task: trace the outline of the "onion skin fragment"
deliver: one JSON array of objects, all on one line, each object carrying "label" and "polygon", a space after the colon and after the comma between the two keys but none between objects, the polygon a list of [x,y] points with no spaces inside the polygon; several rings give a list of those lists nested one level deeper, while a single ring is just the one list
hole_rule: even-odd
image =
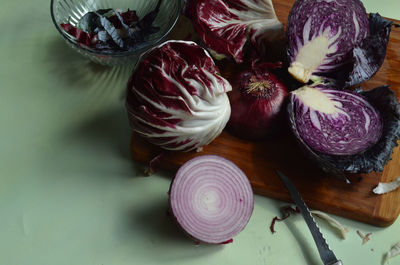
[{"label": "onion skin fragment", "polygon": [[170,210],[176,221],[183,231],[197,242],[209,244],[222,244],[230,242],[232,238],[245,228],[252,214],[254,206],[253,192],[249,181],[245,174],[232,162],[222,157],[214,155],[203,155],[192,159],[187,162],[180,168],[171,184],[169,195]]}]

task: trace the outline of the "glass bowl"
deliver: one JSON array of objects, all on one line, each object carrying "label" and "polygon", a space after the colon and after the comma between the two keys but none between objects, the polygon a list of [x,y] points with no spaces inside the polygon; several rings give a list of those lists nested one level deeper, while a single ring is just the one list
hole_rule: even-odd
[{"label": "glass bowl", "polygon": [[159,12],[153,24],[161,29],[156,33],[149,35],[145,41],[139,45],[134,50],[128,51],[118,51],[112,52],[95,50],[78,44],[75,38],[68,34],[61,28],[60,23],[69,23],[74,26],[78,23],[79,19],[84,16],[87,12],[110,8],[119,9],[123,11],[131,10],[135,10],[140,19],[156,7],[158,0],[51,0],[51,16],[56,28],[70,47],[94,62],[105,65],[116,66],[136,63],[139,57],[142,53],[166,40],[168,33],[171,31],[178,19],[182,8],[182,0],[162,0]]}]

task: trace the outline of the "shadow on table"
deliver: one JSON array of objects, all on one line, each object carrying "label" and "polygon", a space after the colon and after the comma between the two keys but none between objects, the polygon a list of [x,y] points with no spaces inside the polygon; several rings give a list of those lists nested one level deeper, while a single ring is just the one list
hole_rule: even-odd
[{"label": "shadow on table", "polygon": [[[91,148],[94,150],[111,152],[131,161],[129,148],[130,136],[131,131],[129,127],[124,106],[126,84],[130,75],[132,66],[113,67],[103,66],[92,62],[72,49],[60,38],[55,38],[48,42],[48,54],[47,63],[48,69],[61,84],[53,89],[65,89],[74,90],[81,93],[79,96],[73,95],[71,105],[71,112],[76,112],[78,122],[74,122],[65,132],[63,139],[72,144],[74,148],[79,148],[83,145],[86,149]],[[59,94],[62,96],[69,96],[72,94]]]},{"label": "shadow on table", "polygon": [[222,250],[225,245],[218,245],[198,244],[186,234],[182,230],[175,221],[174,218],[168,210],[168,201],[160,199],[154,202],[151,206],[143,207],[140,209],[136,208],[127,213],[127,225],[131,228],[132,234],[126,236],[137,237],[143,237],[143,243],[152,245],[157,251],[157,255],[148,258],[151,258],[166,260],[181,260],[186,258],[191,259],[197,256],[211,255],[212,254]]},{"label": "shadow on table", "polygon": [[115,89],[119,86],[124,89],[130,74],[133,68],[133,65],[129,65],[117,67],[104,66],[99,64],[94,63],[69,47],[61,38],[54,38],[53,40],[49,41],[47,50],[48,54],[49,70],[59,80],[64,83],[64,88],[87,91],[91,89],[95,89],[97,93],[100,93]]},{"label": "shadow on table", "polygon": [[[291,212],[289,217],[281,221],[276,221],[273,227],[275,232],[279,234],[279,231],[283,229],[282,227],[286,226],[296,241],[300,248],[304,258],[309,265],[318,265],[322,263],[318,255],[317,248],[313,240],[304,237],[304,234],[300,231],[296,225],[296,223],[304,223],[305,221],[300,213],[295,213]],[[268,204],[263,202],[258,205],[266,210],[272,207],[276,209],[276,215],[272,217],[269,221],[272,222],[273,217],[277,216],[281,218],[282,214],[281,209],[289,206],[293,208],[297,206],[294,203],[281,201],[274,199],[268,201]],[[330,225],[325,222],[318,222],[318,225],[323,233],[329,233],[334,234],[338,237],[342,237],[340,233],[337,229]],[[307,227],[304,228],[307,229],[306,234],[310,232]]]},{"label": "shadow on table", "polygon": [[92,147],[95,153],[98,151],[103,152],[109,152],[115,155],[115,154],[126,159],[131,159],[129,150],[130,130],[126,115],[125,109],[122,107],[109,108],[102,111],[98,111],[96,114],[88,118],[66,132],[66,136],[81,146],[88,148]]},{"label": "shadow on table", "polygon": [[299,220],[303,221],[303,220],[299,214],[298,218],[295,218],[295,216],[291,216],[293,217],[285,220],[285,224],[297,242],[305,259],[309,265],[317,265],[321,264],[321,261],[317,251],[316,246],[313,241],[310,245],[310,241],[308,241],[295,225],[294,223]]}]

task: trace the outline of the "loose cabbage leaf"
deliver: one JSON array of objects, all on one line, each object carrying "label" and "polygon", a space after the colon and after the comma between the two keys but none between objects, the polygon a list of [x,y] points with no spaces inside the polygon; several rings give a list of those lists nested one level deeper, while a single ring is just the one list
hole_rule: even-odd
[{"label": "loose cabbage leaf", "polygon": [[373,192],[376,194],[384,194],[395,190],[400,187],[400,177],[397,178],[397,179],[391,182],[379,182],[377,186],[373,189]]},{"label": "loose cabbage leaf", "polygon": [[386,254],[384,260],[384,262],[385,264],[389,262],[389,258],[390,259],[396,256],[400,255],[400,242],[397,243],[393,246],[392,247]]}]

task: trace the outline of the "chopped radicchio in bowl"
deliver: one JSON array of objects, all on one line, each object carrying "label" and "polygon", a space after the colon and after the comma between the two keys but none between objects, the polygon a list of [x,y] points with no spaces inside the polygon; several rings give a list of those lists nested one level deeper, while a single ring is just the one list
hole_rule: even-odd
[{"label": "chopped radicchio in bowl", "polygon": [[102,9],[86,13],[78,22],[76,26],[69,23],[64,23],[60,25],[63,30],[75,39],[78,44],[87,47],[91,49],[105,52],[126,51],[130,51],[135,49],[146,40],[148,36],[159,31],[159,28],[152,25],[159,11],[160,5],[162,0],[160,0],[154,10],[145,15],[141,20],[133,9],[123,12],[113,9]]},{"label": "chopped radicchio in bowl", "polygon": [[395,94],[387,85],[367,91],[336,90],[320,84],[316,86],[306,86],[292,92],[288,108],[290,124],[293,132],[303,150],[326,172],[343,177],[343,173],[369,173],[373,171],[382,172],[386,163],[390,160],[394,148],[400,138],[400,104],[397,100]]}]

